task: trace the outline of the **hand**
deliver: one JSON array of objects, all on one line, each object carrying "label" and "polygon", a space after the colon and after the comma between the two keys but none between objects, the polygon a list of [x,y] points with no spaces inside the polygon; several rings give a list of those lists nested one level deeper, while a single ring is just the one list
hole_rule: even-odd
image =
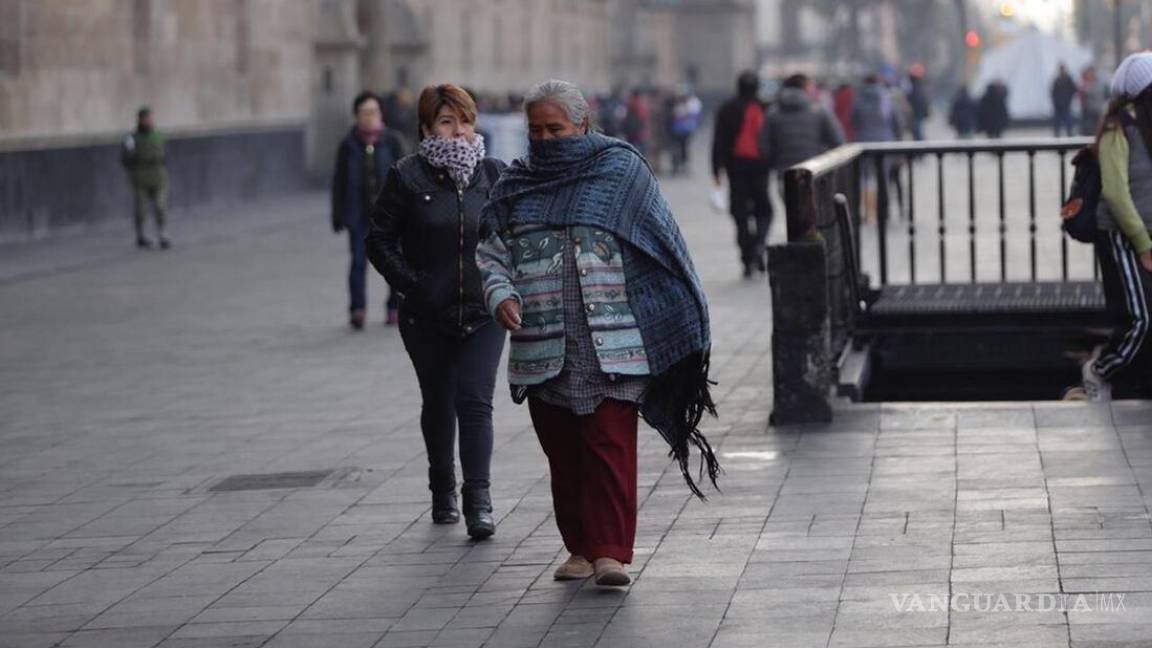
[{"label": "hand", "polygon": [[1147,272],[1152,273],[1152,249],[1139,255],[1140,262],[1143,267]]},{"label": "hand", "polygon": [[517,300],[510,298],[500,303],[497,309],[496,318],[500,325],[510,331],[515,331],[520,329],[522,324],[520,303]]}]

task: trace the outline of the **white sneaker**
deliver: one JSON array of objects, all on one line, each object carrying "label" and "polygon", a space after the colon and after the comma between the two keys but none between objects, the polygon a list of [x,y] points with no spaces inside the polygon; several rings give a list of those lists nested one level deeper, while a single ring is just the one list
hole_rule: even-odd
[{"label": "white sneaker", "polygon": [[1081,386],[1077,386],[1064,389],[1062,396],[1061,401],[1087,401],[1088,397],[1085,389]]},{"label": "white sneaker", "polygon": [[1089,402],[1111,402],[1111,384],[1100,376],[1097,372],[1095,365],[1098,355],[1096,351],[1089,360],[1082,365],[1082,382],[1084,391]]}]

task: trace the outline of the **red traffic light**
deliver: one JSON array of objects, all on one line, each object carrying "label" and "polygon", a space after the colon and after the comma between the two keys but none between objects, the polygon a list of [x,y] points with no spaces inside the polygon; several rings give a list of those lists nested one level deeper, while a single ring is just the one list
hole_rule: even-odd
[{"label": "red traffic light", "polygon": [[979,34],[974,30],[969,30],[965,36],[965,41],[966,45],[970,48],[975,48],[979,47],[981,43],[981,39]]}]

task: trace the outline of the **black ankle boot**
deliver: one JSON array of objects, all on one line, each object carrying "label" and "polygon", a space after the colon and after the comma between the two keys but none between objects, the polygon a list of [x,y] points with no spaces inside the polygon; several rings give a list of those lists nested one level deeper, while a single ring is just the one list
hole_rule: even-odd
[{"label": "black ankle boot", "polygon": [[429,478],[432,495],[432,519],[435,524],[454,524],[459,522],[460,514],[457,505],[456,482],[454,478],[445,479],[432,475],[430,470]]},{"label": "black ankle boot", "polygon": [[477,540],[487,538],[493,535],[495,530],[490,493],[487,488],[473,488],[465,487],[463,491],[463,506],[468,535]]}]

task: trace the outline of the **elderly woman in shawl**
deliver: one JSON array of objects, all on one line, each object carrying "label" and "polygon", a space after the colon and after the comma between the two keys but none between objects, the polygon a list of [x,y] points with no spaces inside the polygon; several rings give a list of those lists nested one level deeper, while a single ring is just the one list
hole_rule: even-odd
[{"label": "elderly woman in shawl", "polygon": [[703,498],[689,467],[689,448],[696,445],[713,486],[720,469],[711,448],[697,427],[704,412],[715,413],[708,382],[710,339],[707,305],[683,239],[648,165],[632,145],[589,131],[589,106],[577,87],[564,81],[548,81],[532,89],[525,97],[530,143],[529,156],[510,165],[496,184],[481,218],[483,231],[477,254],[487,307],[512,336],[508,373],[515,402],[528,400],[532,421],[549,463],[556,521],[570,557],[554,574],[559,581],[594,577],[597,585],[622,586],[631,582],[624,565],[632,561],[637,517],[637,432],[639,415],[662,434],[693,493]]}]

